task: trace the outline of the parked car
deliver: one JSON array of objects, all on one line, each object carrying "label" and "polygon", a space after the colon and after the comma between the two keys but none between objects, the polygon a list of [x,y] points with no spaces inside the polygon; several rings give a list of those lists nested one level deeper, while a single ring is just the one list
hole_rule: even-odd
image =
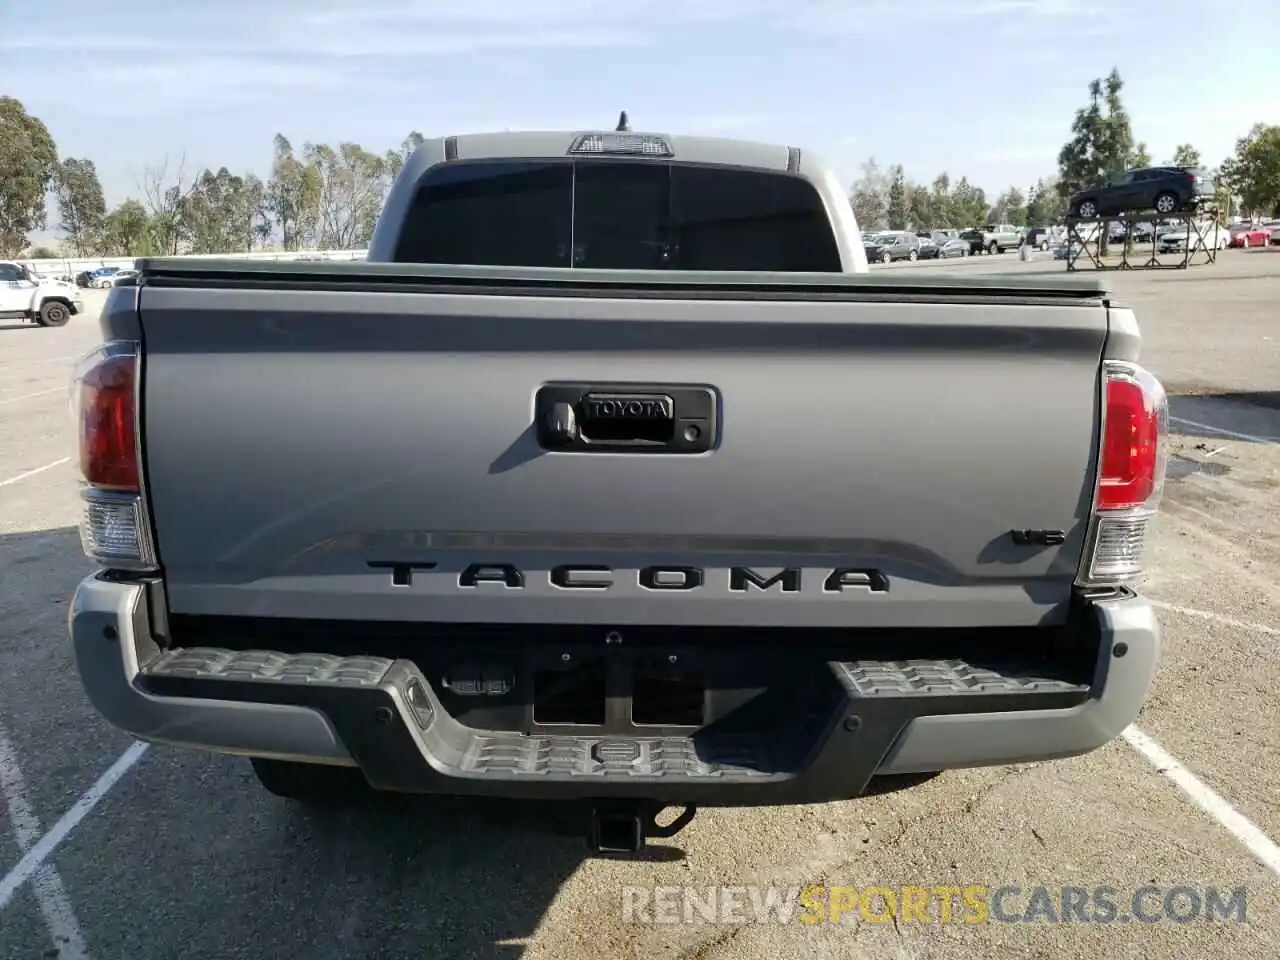
[{"label": "parked car", "polygon": [[972,245],[970,240],[964,239],[957,235],[939,245],[939,257],[946,258],[969,257],[972,253]]},{"label": "parked car", "polygon": [[1054,249],[1054,259],[1077,259],[1084,256],[1084,248],[1091,247],[1096,248],[1101,232],[1099,223],[1074,223],[1064,230]]},{"label": "parked car", "polygon": [[1183,223],[1159,234],[1157,242],[1159,253],[1179,253],[1186,250],[1189,242],[1194,249],[1225,249],[1229,242],[1229,234],[1226,228],[1221,227],[1215,222],[1210,221],[1193,224]]},{"label": "parked car", "polygon": [[[147,297],[113,298],[99,320],[104,341],[76,366],[82,546],[95,565],[67,606],[71,643],[87,699],[110,723],[145,741],[248,757],[263,788],[292,801],[329,806],[380,790],[561,801],[594,851],[637,852],[665,806],[685,808],[660,834],[670,837],[703,806],[817,803],[864,795],[874,776],[1025,763],[1088,754],[1126,731],[1148,695],[1160,653],[1157,611],[1139,592],[1147,527],[1159,507],[1170,440],[1164,388],[1138,364],[1138,320],[1097,277],[950,277],[945,289],[912,271],[870,273],[842,185],[809,155],[720,140],[691,141],[625,133],[536,132],[472,136],[428,141],[409,158],[388,196],[364,262],[250,263],[224,258],[142,260]],[[153,816],[180,820],[191,811],[159,808]]]},{"label": "parked car", "polygon": [[1023,244],[1042,251],[1048,250],[1052,239],[1052,231],[1046,227],[1033,227],[1028,229],[1023,233],[1022,240]]},{"label": "parked car", "polygon": [[123,281],[130,279],[137,276],[138,272],[132,269],[122,269],[110,276],[108,286],[113,287],[118,285]]},{"label": "parked car", "polygon": [[962,231],[958,236],[969,244],[969,254],[974,255],[984,253],[984,235],[982,230],[978,228],[973,228]]},{"label": "parked car", "polygon": [[988,224],[982,228],[982,248],[984,252],[993,255],[1018,248],[1022,241],[1022,231],[1014,225],[1008,224]]},{"label": "parked car", "polygon": [[918,255],[920,260],[936,259],[940,257],[940,246],[934,241],[932,237],[917,237],[919,242]]},{"label": "parked car", "polygon": [[1269,244],[1272,230],[1268,225],[1261,223],[1240,223],[1229,228],[1229,247],[1238,248],[1263,247]]},{"label": "parked car", "polygon": [[117,273],[121,272],[122,268],[114,266],[99,267],[92,272],[88,286],[95,288],[100,288],[105,289],[112,287],[112,279]]},{"label": "parked car", "polygon": [[1085,219],[1128,212],[1152,209],[1165,216],[1194,207],[1213,194],[1213,184],[1200,168],[1179,166],[1162,166],[1130,170],[1072,194],[1068,202],[1068,215]]},{"label": "parked car", "polygon": [[902,260],[915,260],[919,258],[920,238],[904,232],[887,232],[879,234],[876,240],[870,244],[864,246],[868,262],[887,263]]}]

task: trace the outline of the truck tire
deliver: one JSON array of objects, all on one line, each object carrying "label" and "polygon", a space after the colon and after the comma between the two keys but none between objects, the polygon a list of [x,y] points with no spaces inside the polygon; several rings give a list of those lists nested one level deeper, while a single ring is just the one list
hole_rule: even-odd
[{"label": "truck tire", "polygon": [[335,807],[353,804],[373,797],[374,791],[357,768],[293,762],[251,757],[253,771],[260,784],[273,795],[315,807]]},{"label": "truck tire", "polygon": [[38,324],[44,327],[59,327],[67,324],[71,316],[71,308],[62,301],[52,300],[43,304],[36,319]]}]

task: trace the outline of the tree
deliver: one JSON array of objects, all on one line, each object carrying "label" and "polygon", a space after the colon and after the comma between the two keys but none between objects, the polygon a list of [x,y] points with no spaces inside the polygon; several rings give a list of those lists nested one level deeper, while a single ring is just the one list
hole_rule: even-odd
[{"label": "tree", "polygon": [[31,248],[26,254],[27,258],[36,260],[59,259],[59,252],[46,246],[40,245]]},{"label": "tree", "polygon": [[1064,196],[1087,185],[1098,182],[1134,166],[1150,165],[1150,158],[1145,144],[1134,142],[1130,121],[1122,102],[1123,80],[1114,68],[1108,78],[1092,80],[1089,87],[1090,104],[1078,110],[1072,124],[1072,137],[1063,147],[1059,154],[1060,193]]},{"label": "tree", "polygon": [[266,187],[260,178],[253,174],[248,174],[243,178],[241,189],[238,197],[239,203],[237,222],[243,232],[243,242],[245,251],[251,251],[256,240],[264,245],[271,232],[270,216],[266,211]]},{"label": "tree", "polygon": [[905,174],[902,167],[898,165],[891,169],[891,184],[889,189],[886,213],[890,229],[897,230],[904,230],[907,225],[907,212]]},{"label": "tree", "polygon": [[308,144],[303,147],[308,166],[315,171],[319,186],[319,246],[323,249],[350,249],[368,242],[379,214],[386,189],[387,166],[384,158],[371,153],[354,143],[341,143],[336,150],[326,144]]},{"label": "tree", "polygon": [[987,222],[989,207],[984,190],[970,184],[966,177],[961,177],[952,190],[952,226],[964,228],[979,226]]},{"label": "tree", "polygon": [[104,217],[103,232],[100,248],[103,253],[135,257],[152,255],[166,251],[157,243],[157,238],[152,228],[152,218],[145,206],[137,200],[129,198]]},{"label": "tree", "polygon": [[1027,221],[1027,204],[1022,191],[1015,187],[1011,187],[1004,193],[999,196],[990,214],[990,219],[996,222],[1011,224],[1017,226],[1025,226]]},{"label": "tree", "polygon": [[1057,187],[1056,177],[1049,180],[1039,179],[1029,195],[1026,214],[1028,226],[1049,226],[1055,224],[1062,215],[1063,209],[1062,199]]},{"label": "tree", "polygon": [[27,233],[45,228],[47,224],[46,196],[57,175],[58,162],[56,145],[44,122],[27,113],[21,101],[4,95],[0,100],[0,256],[14,257],[27,246]]},{"label": "tree", "polygon": [[251,249],[255,233],[255,222],[262,204],[263,185],[255,176],[239,177],[223,167],[215,174],[206,169],[195,181],[181,211],[184,231],[193,253],[212,253],[243,252]]},{"label": "tree", "polygon": [[1174,152],[1172,163],[1177,166],[1196,167],[1200,166],[1202,162],[1201,156],[1194,146],[1188,143],[1178,145]]},{"label": "tree", "polygon": [[1280,126],[1257,123],[1248,134],[1237,141],[1234,155],[1224,162],[1218,177],[1240,199],[1241,209],[1253,214],[1280,215]]},{"label": "tree", "polygon": [[97,249],[101,236],[106,209],[102,188],[92,161],[87,159],[67,158],[61,162],[55,184],[55,191],[60,213],[60,226],[76,256],[84,256]]},{"label": "tree", "polygon": [[398,151],[387,151],[386,160],[389,184],[398,176],[405,163],[416,149],[421,146],[425,139],[422,134],[413,130],[402,143]]},{"label": "tree", "polygon": [[1123,83],[1117,69],[1113,68],[1104,83],[1107,110],[1100,150],[1105,172],[1108,176],[1122,173],[1132,166],[1150,165],[1150,158],[1144,143],[1135,144],[1130,120],[1121,98]]},{"label": "tree", "polygon": [[318,172],[297,159],[289,140],[278,133],[274,140],[274,156],[271,176],[266,186],[265,206],[281,229],[281,240],[285,250],[294,250],[312,237],[319,221],[320,193],[321,186]]},{"label": "tree", "polygon": [[928,187],[920,185],[908,184],[907,195],[907,216],[913,228],[917,230],[932,229],[935,225],[935,216],[933,208],[933,198]]},{"label": "tree", "polygon": [[187,202],[195,186],[196,178],[188,175],[186,157],[184,153],[174,164],[167,155],[160,163],[147,168],[144,172],[141,186],[150,214],[151,229],[161,254],[176,255],[186,237],[186,224],[184,217],[187,211]]},{"label": "tree", "polygon": [[930,196],[930,206],[932,214],[933,226],[945,228],[957,226],[953,212],[953,200],[951,194],[951,182],[948,174],[944,171],[934,179]]},{"label": "tree", "polygon": [[889,178],[881,169],[873,156],[862,164],[862,176],[853,184],[850,199],[859,227],[864,230],[881,228],[886,223],[889,186]]},{"label": "tree", "polygon": [[[1094,79],[1089,86],[1089,105],[1078,110],[1072,124],[1072,136],[1059,153],[1060,195],[1065,197],[1081,187],[1101,182],[1132,167],[1150,165],[1150,158],[1145,144],[1134,142],[1130,121],[1122,100],[1123,82],[1116,68],[1104,79]],[[1100,233],[1100,253],[1105,255],[1111,225],[1105,223]]]}]

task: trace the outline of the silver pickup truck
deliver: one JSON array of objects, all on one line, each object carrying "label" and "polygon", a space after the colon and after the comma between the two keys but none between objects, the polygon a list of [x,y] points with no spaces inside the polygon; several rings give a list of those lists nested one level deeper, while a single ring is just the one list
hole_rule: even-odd
[{"label": "silver pickup truck", "polygon": [[[688,823],[698,805],[790,804],[858,797],[876,777],[1068,757],[1102,746],[1136,718],[1158,661],[1153,608],[1129,586],[1142,573],[1144,534],[1161,498],[1168,440],[1165,394],[1139,365],[1136,317],[1093,280],[1066,277],[964,278],[927,270],[868,274],[851,208],[835,176],[806,152],[757,144],[608,132],[460,137],[425,143],[395,182],[365,263],[250,263],[228,260],[141,260],[139,277],[111,291],[100,320],[104,344],[81,362],[77,374],[85,552],[103,568],[78,586],[69,625],[86,695],[109,722],[151,742],[247,756],[268,791],[306,802],[340,801],[375,790],[571,800],[594,850],[633,850]],[[664,826],[655,817],[667,805],[686,809]]]}]

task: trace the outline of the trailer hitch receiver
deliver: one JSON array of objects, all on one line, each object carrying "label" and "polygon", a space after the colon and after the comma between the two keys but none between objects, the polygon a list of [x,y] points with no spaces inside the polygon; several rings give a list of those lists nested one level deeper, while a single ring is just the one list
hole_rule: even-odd
[{"label": "trailer hitch receiver", "polygon": [[649,838],[666,838],[676,835],[694,819],[696,807],[687,805],[676,818],[667,824],[658,824],[657,817],[666,808],[661,803],[641,801],[612,801],[597,803],[591,808],[588,845],[592,852],[609,854],[636,853],[644,848]]}]

